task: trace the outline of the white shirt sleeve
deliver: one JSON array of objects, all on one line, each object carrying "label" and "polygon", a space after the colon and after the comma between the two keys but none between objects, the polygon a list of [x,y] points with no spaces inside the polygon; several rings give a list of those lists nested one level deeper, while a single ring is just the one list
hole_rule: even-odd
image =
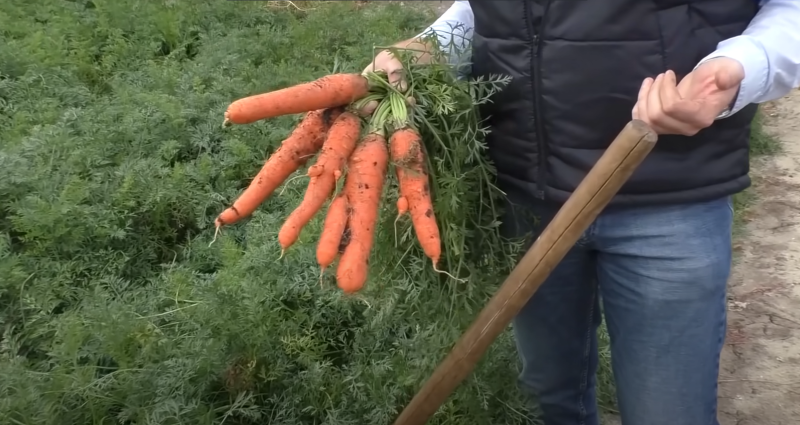
[{"label": "white shirt sleeve", "polygon": [[738,96],[731,110],[718,117],[722,118],[732,115],[751,103],[761,103],[785,96],[793,89],[800,86],[800,0],[763,0],[759,11],[742,35],[720,42],[717,50],[703,59],[700,64],[712,58],[725,57],[734,59],[741,63],[745,70],[745,78],[741,84]]},{"label": "white shirt sleeve", "polygon": [[468,63],[470,54],[470,45],[473,37],[474,21],[474,17],[473,12],[468,1],[464,0],[458,0],[439,17],[434,23],[424,30],[421,36],[435,33],[439,40],[440,46],[447,56],[451,64],[460,65]]}]

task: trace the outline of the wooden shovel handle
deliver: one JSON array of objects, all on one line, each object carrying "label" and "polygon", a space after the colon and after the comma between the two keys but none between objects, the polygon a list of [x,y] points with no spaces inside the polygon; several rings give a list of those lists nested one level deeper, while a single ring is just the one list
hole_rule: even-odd
[{"label": "wooden shovel handle", "polygon": [[504,282],[431,376],[395,421],[393,425],[424,425],[471,372],[493,342],[507,327],[544,281],[653,148],[658,136],[642,121],[632,120],[618,135]]}]

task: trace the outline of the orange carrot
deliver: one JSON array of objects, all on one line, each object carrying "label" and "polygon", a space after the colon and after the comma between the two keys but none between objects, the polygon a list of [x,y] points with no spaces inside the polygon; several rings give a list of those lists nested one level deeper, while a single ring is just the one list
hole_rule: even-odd
[{"label": "orange carrot", "polygon": [[338,249],[342,239],[348,220],[348,211],[347,198],[343,195],[339,195],[330,203],[318,244],[316,253],[318,262],[322,272],[333,263],[338,253]]},{"label": "orange carrot", "polygon": [[291,134],[269,158],[249,185],[230,207],[223,211],[215,220],[216,227],[232,224],[252,214],[258,206],[262,203],[294,172],[304,164],[307,160],[321,149],[327,132],[331,125],[342,111],[337,108],[309,112]]},{"label": "orange carrot", "polygon": [[358,74],[331,74],[312,81],[278,90],[247,97],[237,100],[230,104],[225,113],[224,125],[235,124],[247,124],[263,119],[320,109],[338,107],[347,105],[367,95],[369,90],[369,85],[365,77]]},{"label": "orange carrot", "polygon": [[278,238],[283,250],[288,249],[298,238],[302,229],[322,207],[336,186],[336,177],[341,171],[347,160],[352,153],[359,138],[361,123],[359,117],[349,112],[344,112],[332,124],[315,165],[309,168],[308,172],[310,179],[302,202],[289,216],[279,232]]},{"label": "orange carrot", "polygon": [[414,130],[407,127],[394,132],[390,139],[390,146],[392,159],[396,164],[401,197],[405,198],[409,208],[412,222],[417,237],[424,252],[432,261],[435,268],[441,255],[441,243],[439,230],[436,221],[431,198],[428,175],[425,169],[424,156],[420,135]]},{"label": "orange carrot", "polygon": [[389,157],[385,139],[381,134],[372,133],[366,136],[355,150],[349,162],[348,171],[344,185],[344,193],[348,200],[351,210],[348,226],[351,232],[350,241],[340,259],[337,271],[337,286],[346,293],[353,293],[361,289],[367,280],[369,257],[374,240],[375,228],[377,224],[380,203]]}]

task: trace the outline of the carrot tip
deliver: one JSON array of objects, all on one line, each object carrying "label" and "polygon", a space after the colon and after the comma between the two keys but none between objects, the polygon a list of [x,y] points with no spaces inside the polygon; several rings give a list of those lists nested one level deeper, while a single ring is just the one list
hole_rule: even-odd
[{"label": "carrot tip", "polygon": [[350,296],[355,300],[359,301],[363,303],[367,306],[367,310],[372,308],[370,303],[363,297],[359,295],[356,295],[356,291],[349,293],[345,291],[346,292],[344,292],[346,296]]},{"label": "carrot tip", "polygon": [[285,249],[281,249],[281,252],[279,257],[278,260],[280,260],[284,257],[286,249],[285,251]]},{"label": "carrot tip", "polygon": [[214,235],[211,242],[210,242],[208,246],[211,247],[217,239],[217,238],[221,231],[221,225],[217,224],[216,226]]},{"label": "carrot tip", "polygon": [[402,216],[403,215],[399,214],[398,215],[394,221],[394,230],[395,248],[397,247],[399,243],[398,239],[397,230],[397,224],[400,219]]},{"label": "carrot tip", "polygon": [[436,261],[434,259],[432,262],[434,271],[441,274],[444,274],[452,279],[457,281],[460,282],[465,282],[466,280],[467,279],[463,279],[457,278],[451,274],[445,271],[438,269],[436,265]]}]

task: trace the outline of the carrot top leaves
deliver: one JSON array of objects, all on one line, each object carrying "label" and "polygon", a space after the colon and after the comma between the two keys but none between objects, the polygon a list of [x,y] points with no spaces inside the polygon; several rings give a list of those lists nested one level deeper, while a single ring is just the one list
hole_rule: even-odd
[{"label": "carrot top leaves", "polygon": [[387,132],[387,125],[391,115],[391,105],[386,102],[381,102],[373,113],[369,123],[369,132],[383,136],[385,136]]},{"label": "carrot top leaves", "polygon": [[[388,82],[383,74],[367,74],[374,94],[383,95],[380,106],[387,105],[390,115],[385,124],[390,132],[410,126],[422,136],[426,170],[430,175],[430,191],[441,234],[442,250],[440,266],[460,278],[467,278],[476,285],[501,276],[513,266],[515,254],[521,247],[519,241],[505,241],[499,233],[502,193],[494,184],[494,169],[487,157],[483,137],[488,131],[480,116],[476,106],[490,101],[492,95],[501,89],[510,80],[500,76],[470,80],[459,78],[458,71],[465,64],[451,63],[441,54],[430,63],[418,64],[412,51],[390,48],[403,63],[406,70],[407,91],[402,92]],[[391,207],[387,212],[387,226],[397,224],[397,237],[400,248],[413,246],[414,234],[408,221],[396,221],[396,211]],[[452,296],[463,301],[463,284],[459,284]],[[421,263],[416,266],[405,265],[414,276],[425,265]],[[435,46],[442,47],[435,34],[424,37]],[[398,252],[393,243],[386,243],[387,249]],[[472,287],[478,291],[492,290],[485,287]],[[414,99],[413,107],[405,100],[409,97]],[[425,258],[420,251],[414,258]],[[395,231],[386,232],[394,236]]]}]

